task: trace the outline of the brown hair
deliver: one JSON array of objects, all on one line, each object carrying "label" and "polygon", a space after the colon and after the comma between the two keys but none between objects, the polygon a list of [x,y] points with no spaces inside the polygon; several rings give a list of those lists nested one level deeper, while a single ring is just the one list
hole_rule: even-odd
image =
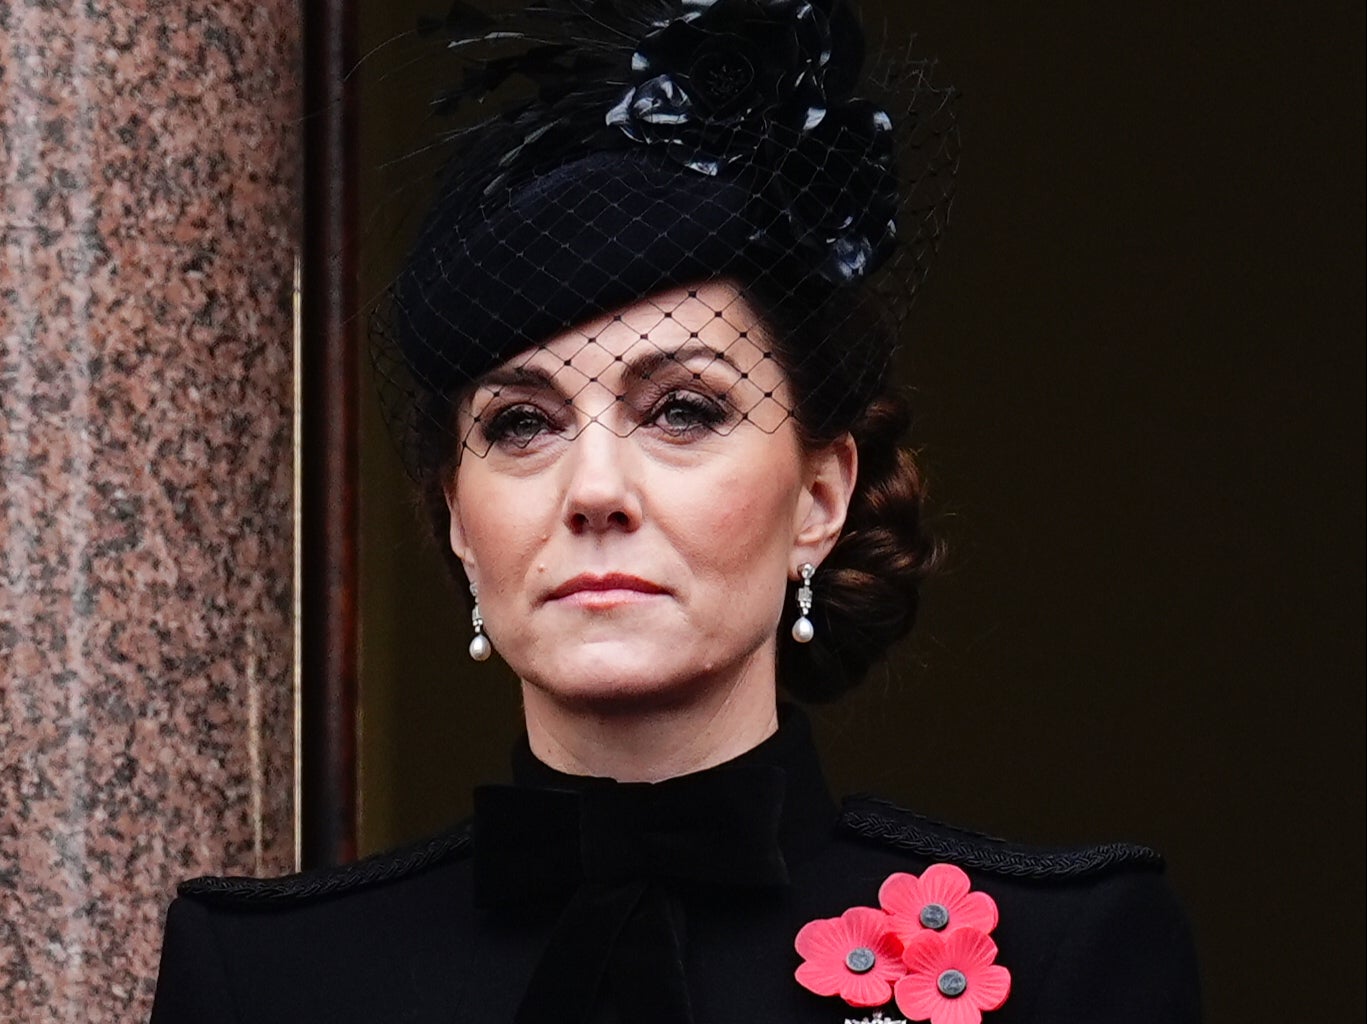
[{"label": "brown hair", "polygon": [[858,476],[842,533],[813,578],[815,636],[809,644],[797,644],[786,628],[798,614],[793,596],[789,595],[778,643],[778,679],[793,696],[811,702],[829,701],[857,685],[892,644],[909,633],[914,623],[922,581],[935,570],[942,556],[942,545],[926,530],[924,512],[925,486],[913,453],[900,443],[911,422],[909,403],[901,392],[890,390],[871,401],[849,429],[858,450]]},{"label": "brown hair", "polygon": [[812,703],[831,700],[858,685],[891,645],[908,634],[914,624],[922,583],[942,561],[943,545],[928,530],[925,519],[925,485],[914,454],[903,442],[913,420],[907,394],[886,380],[898,330],[874,304],[844,292],[827,293],[811,304],[795,303],[791,292],[778,301],[767,301],[763,290],[747,292],[771,330],[774,354],[788,374],[797,402],[793,411],[803,442],[811,451],[850,433],[858,451],[857,479],[841,536],[812,579],[814,640],[801,645],[792,638],[788,628],[799,613],[791,588],[778,637],[778,680],[792,696]]}]

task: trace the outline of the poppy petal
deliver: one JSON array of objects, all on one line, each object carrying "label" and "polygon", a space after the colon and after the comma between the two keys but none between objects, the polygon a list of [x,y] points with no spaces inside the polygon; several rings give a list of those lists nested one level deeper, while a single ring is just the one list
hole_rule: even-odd
[{"label": "poppy petal", "polygon": [[871,1007],[884,1005],[891,999],[892,987],[886,979],[878,976],[875,971],[862,975],[849,974],[841,988],[840,995],[850,1005],[860,1007]]},{"label": "poppy petal", "polygon": [[806,959],[810,959],[831,954],[844,943],[843,929],[839,927],[839,919],[818,919],[810,922],[802,927],[795,938],[794,945],[797,952]]},{"label": "poppy petal", "polygon": [[945,1001],[935,985],[935,979],[925,974],[909,974],[894,985],[894,996],[898,1009],[911,1020],[920,1021],[928,1021],[937,1008]]},{"label": "poppy petal", "polygon": [[941,997],[941,1002],[931,1017],[931,1024],[981,1024],[982,1018],[982,1012],[973,1003],[962,998],[952,999]]},{"label": "poppy petal", "polygon": [[953,966],[968,973],[972,969],[990,964],[997,958],[997,947],[993,940],[983,932],[970,928],[955,930],[945,938],[945,946],[946,956],[953,962]]},{"label": "poppy petal", "polygon": [[903,962],[910,971],[928,974],[933,973],[938,976],[940,966],[945,960],[945,939],[938,933],[930,931],[923,931],[907,942],[903,952]]},{"label": "poppy petal", "polygon": [[970,927],[988,933],[994,930],[998,922],[998,909],[994,900],[984,892],[969,892],[961,898],[953,908],[949,928]]},{"label": "poppy petal", "polygon": [[800,965],[795,972],[795,978],[803,987],[818,995],[825,996],[839,995],[844,978],[838,975],[827,966],[815,961],[807,961]]},{"label": "poppy petal", "polygon": [[988,1011],[997,1009],[1004,1003],[1010,992],[1011,980],[1009,971],[1004,967],[993,964],[980,969],[972,978],[969,994],[973,997],[973,1001],[980,1009]]},{"label": "poppy petal", "polygon": [[878,895],[879,904],[888,914],[904,914],[915,915],[921,906],[919,881],[915,875],[898,871],[890,875],[880,887]]},{"label": "poppy petal", "polygon": [[971,883],[966,873],[955,865],[947,863],[938,863],[930,866],[921,874],[921,896],[925,903],[937,903],[948,907],[960,900],[970,891]]}]

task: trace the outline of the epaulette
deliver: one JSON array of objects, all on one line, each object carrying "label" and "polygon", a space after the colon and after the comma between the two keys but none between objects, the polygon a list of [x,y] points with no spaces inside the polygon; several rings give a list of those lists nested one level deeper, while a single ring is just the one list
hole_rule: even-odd
[{"label": "epaulette", "polygon": [[438,865],[464,858],[471,850],[470,827],[467,823],[431,838],[343,865],[312,870],[274,878],[226,877],[209,876],[187,880],[177,887],[178,895],[213,904],[246,907],[260,907],[308,902],[413,876]]},{"label": "epaulette", "polygon": [[886,801],[867,797],[846,798],[837,826],[841,832],[936,861],[945,861],[1006,877],[1033,880],[1064,880],[1094,875],[1124,868],[1162,869],[1163,857],[1151,848],[1124,842],[1065,848],[1041,848],[1016,843],[945,824],[904,809]]}]

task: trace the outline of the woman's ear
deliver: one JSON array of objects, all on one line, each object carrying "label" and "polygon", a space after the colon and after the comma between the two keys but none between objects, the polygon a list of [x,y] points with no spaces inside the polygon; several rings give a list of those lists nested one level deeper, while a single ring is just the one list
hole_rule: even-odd
[{"label": "woman's ear", "polygon": [[468,541],[461,517],[459,504],[456,494],[455,476],[453,473],[443,486],[443,492],[450,519],[449,525],[448,538],[451,549],[458,559],[465,565],[467,576],[473,579]]},{"label": "woman's ear", "polygon": [[858,465],[858,450],[853,437],[847,433],[834,442],[810,454],[803,498],[799,508],[800,518],[793,548],[794,567],[806,562],[819,565],[831,551],[843,530],[857,479]]}]

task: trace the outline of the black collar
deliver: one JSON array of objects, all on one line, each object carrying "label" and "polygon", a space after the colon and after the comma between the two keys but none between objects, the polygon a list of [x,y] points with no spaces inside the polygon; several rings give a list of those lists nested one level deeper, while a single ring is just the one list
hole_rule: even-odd
[{"label": "black collar", "polygon": [[[726,775],[728,769],[739,767],[767,767],[779,770],[784,780],[777,841],[790,868],[808,859],[828,842],[840,811],[828,789],[806,714],[794,704],[780,704],[778,730],[752,749],[724,763],[680,778],[705,785]],[[590,788],[622,785],[608,778],[567,774],[546,765],[534,756],[524,733],[512,752],[512,772],[515,785],[581,792]]]}]

